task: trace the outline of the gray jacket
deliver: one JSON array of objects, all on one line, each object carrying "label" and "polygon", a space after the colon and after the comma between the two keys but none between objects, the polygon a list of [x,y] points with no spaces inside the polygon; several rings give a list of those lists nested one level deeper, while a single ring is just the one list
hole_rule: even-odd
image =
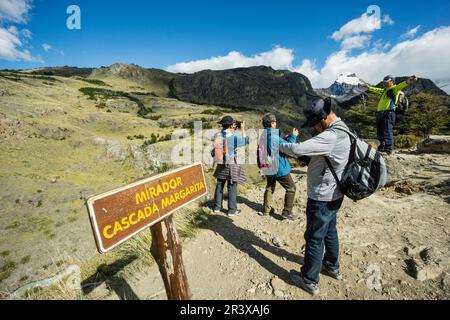
[{"label": "gray jacket", "polygon": [[348,131],[348,126],[339,118],[331,123],[329,127],[323,132],[309,140],[299,144],[294,144],[290,143],[280,144],[279,151],[292,156],[311,156],[311,161],[308,167],[307,181],[308,197],[317,201],[324,201],[328,202],[338,200],[344,196],[340,190],[332,174],[325,161],[324,156],[329,158],[336,172],[339,179],[340,179],[347,164],[350,151],[351,143],[349,135],[343,131],[333,129],[333,125],[345,127]]}]

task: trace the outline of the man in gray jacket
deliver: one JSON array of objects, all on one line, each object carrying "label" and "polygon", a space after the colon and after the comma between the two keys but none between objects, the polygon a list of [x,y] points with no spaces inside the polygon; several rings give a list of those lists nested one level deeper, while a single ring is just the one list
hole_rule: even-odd
[{"label": "man in gray jacket", "polygon": [[280,152],[297,157],[302,156],[309,156],[311,160],[308,166],[307,183],[308,200],[306,209],[307,223],[305,235],[306,244],[304,262],[301,272],[291,271],[291,278],[293,282],[311,294],[315,295],[319,293],[318,285],[320,272],[332,277],[337,280],[341,280],[342,276],[339,270],[339,244],[336,223],[337,214],[343,202],[344,195],[339,188],[326,162],[325,157],[329,159],[340,179],[348,162],[351,144],[348,134],[334,128],[339,126],[348,129],[341,119],[331,110],[331,99],[316,99],[305,108],[304,113],[307,119],[303,127],[314,128],[316,135],[311,139],[299,144],[289,143],[280,144]]}]

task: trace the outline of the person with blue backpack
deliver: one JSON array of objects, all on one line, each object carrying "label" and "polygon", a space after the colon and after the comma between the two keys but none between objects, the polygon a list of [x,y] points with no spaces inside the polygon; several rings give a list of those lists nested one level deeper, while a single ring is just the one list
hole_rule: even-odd
[{"label": "person with blue backpack", "polygon": [[299,134],[297,129],[293,129],[292,134],[284,139],[280,137],[280,131],[277,127],[277,120],[275,115],[269,113],[264,116],[262,120],[264,130],[261,137],[258,149],[258,156],[263,153],[266,153],[266,157],[273,157],[274,161],[271,162],[272,168],[267,167],[267,170],[264,170],[261,165],[261,160],[259,156],[259,166],[263,175],[266,175],[267,183],[264,198],[263,212],[257,212],[262,216],[267,216],[274,213],[272,206],[272,199],[276,186],[277,181],[285,190],[284,208],[282,212],[282,219],[295,220],[296,218],[292,211],[293,209],[296,191],[296,187],[291,175],[291,165],[285,154],[279,152],[279,145],[282,143],[295,143]]},{"label": "person with blue backpack", "polygon": [[242,136],[238,136],[234,132],[237,127],[236,121],[230,116],[226,116],[218,123],[222,125],[222,130],[214,135],[213,140],[213,147],[212,154],[216,168],[214,176],[217,180],[215,192],[214,207],[214,214],[221,213],[223,200],[223,191],[226,184],[228,187],[228,209],[227,216],[232,217],[241,213],[237,206],[237,200],[238,184],[244,184],[246,180],[245,172],[243,166],[238,159],[237,149],[244,147],[249,144],[249,139],[246,135],[245,128],[245,122],[241,123]]}]

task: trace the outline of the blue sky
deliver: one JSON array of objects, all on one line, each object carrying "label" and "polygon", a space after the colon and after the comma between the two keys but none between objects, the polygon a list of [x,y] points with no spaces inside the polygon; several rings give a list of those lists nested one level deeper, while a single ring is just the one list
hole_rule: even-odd
[{"label": "blue sky", "polygon": [[[20,41],[14,48],[17,57],[0,49],[0,68],[24,68],[67,65],[90,67],[106,66],[118,62],[134,63],[145,67],[166,68],[181,62],[190,62],[196,60],[206,60],[200,66],[209,66],[208,61],[211,57],[226,57],[231,51],[237,51],[244,57],[252,57],[279,48],[288,49],[292,56],[288,57],[286,68],[305,73],[313,79],[315,70],[321,76],[327,60],[330,56],[341,51],[346,38],[366,35],[370,38],[367,43],[347,49],[347,59],[374,50],[389,50],[401,41],[410,41],[436,29],[450,26],[450,1],[427,0],[425,7],[423,1],[294,1],[211,1],[167,1],[41,0],[0,0],[0,28],[7,30],[14,26],[18,33],[25,29],[32,31],[31,37],[16,36]],[[332,39],[331,35],[347,23],[362,16],[370,4],[377,4],[381,10],[381,19],[387,15],[391,18],[375,31],[347,35],[341,40]],[[66,26],[66,8],[73,3],[81,8],[81,30],[68,30]],[[12,5],[10,1],[30,6],[23,10],[24,18],[8,18],[6,14],[1,15],[2,6]],[[420,25],[413,37],[401,36]],[[304,64],[305,59],[314,65],[307,69],[308,63]],[[172,71],[184,70],[173,66]],[[436,77],[442,78],[440,72]]]}]

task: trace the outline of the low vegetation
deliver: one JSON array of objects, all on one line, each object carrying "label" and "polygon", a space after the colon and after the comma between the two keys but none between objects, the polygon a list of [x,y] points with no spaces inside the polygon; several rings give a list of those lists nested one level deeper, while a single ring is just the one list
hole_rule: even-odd
[{"label": "low vegetation", "polygon": [[82,78],[81,77],[76,79],[95,85],[110,87],[112,87],[103,81],[96,79]]},{"label": "low vegetation", "polygon": [[[78,90],[86,95],[90,100],[105,99],[126,98],[133,102],[135,102],[139,108],[138,115],[142,117],[146,116],[148,114],[153,112],[150,107],[146,107],[141,100],[126,92],[120,91],[116,91],[108,89],[100,88],[85,87]],[[101,103],[98,105],[103,106]]]},{"label": "low vegetation", "polygon": [[[404,114],[397,115],[397,121],[394,132],[397,147],[404,148],[409,148],[414,146],[420,140],[432,134],[449,134],[450,130],[449,125],[450,121],[449,112],[449,106],[446,106],[443,97],[433,95],[424,93],[410,96],[410,109]],[[370,98],[366,105],[358,105],[347,110],[344,115],[346,122],[362,137],[368,139],[377,139],[376,124],[376,112],[378,100],[377,96],[370,94]]]}]

